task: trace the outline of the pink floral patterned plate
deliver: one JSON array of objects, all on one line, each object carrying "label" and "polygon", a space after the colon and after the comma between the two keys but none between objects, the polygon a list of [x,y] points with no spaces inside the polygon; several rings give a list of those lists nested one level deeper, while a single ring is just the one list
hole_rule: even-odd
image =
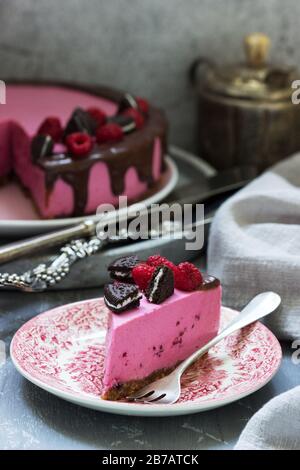
[{"label": "pink floral patterned plate", "polygon": [[[104,343],[107,326],[107,311],[102,298],[62,306],[38,315],[22,326],[15,335],[11,344],[11,357],[18,371],[31,382],[53,394],[71,402],[94,409],[108,412],[131,415],[152,416],[161,416],[194,413],[218,407],[233,402],[254,392],[270,381],[280,366],[282,354],[280,344],[272,333],[262,324],[258,322],[232,335],[211,349],[209,353],[194,364],[183,376],[181,397],[177,403],[172,405],[147,405],[123,402],[106,401],[101,399],[104,356]],[[223,327],[238,312],[222,307],[222,321]]]}]

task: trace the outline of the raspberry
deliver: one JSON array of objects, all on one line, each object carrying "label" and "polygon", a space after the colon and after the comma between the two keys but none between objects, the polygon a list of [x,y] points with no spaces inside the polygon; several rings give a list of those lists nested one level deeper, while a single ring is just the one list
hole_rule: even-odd
[{"label": "raspberry", "polygon": [[144,263],[141,263],[133,268],[132,271],[132,276],[134,281],[142,291],[146,289],[151,278],[155,270],[155,267]]},{"label": "raspberry", "polygon": [[146,262],[148,265],[156,267],[162,265],[164,265],[168,267],[173,271],[174,275],[177,268],[173,263],[166,258],[160,255],[151,255],[153,256],[149,256]]},{"label": "raspberry", "polygon": [[131,117],[134,121],[137,129],[139,129],[143,127],[145,120],[142,114],[136,109],[132,108],[128,108],[122,113],[123,115]]},{"label": "raspberry", "polygon": [[82,132],[78,132],[70,134],[66,137],[66,144],[68,149],[72,155],[77,156],[82,156],[87,154],[91,151],[93,144],[91,137],[87,134]]},{"label": "raspberry", "polygon": [[109,142],[116,142],[122,140],[124,133],[122,127],[117,124],[113,123],[109,123],[100,127],[96,132],[96,139],[99,144]]},{"label": "raspberry", "polygon": [[175,288],[185,291],[192,291],[196,289],[200,286],[203,281],[202,275],[197,267],[191,263],[187,262],[183,262],[178,265],[175,274],[174,272],[175,278]]},{"label": "raspberry", "polygon": [[100,109],[95,107],[90,107],[92,108],[88,108],[87,111],[97,124],[97,127],[99,127],[103,125],[104,124],[106,120],[106,116],[104,112]]},{"label": "raspberry", "polygon": [[137,97],[136,100],[139,110],[144,114],[148,114],[149,110],[149,102],[147,100],[140,97]]},{"label": "raspberry", "polygon": [[58,142],[62,139],[63,129],[60,120],[56,117],[47,117],[42,123],[39,128],[37,132],[39,134],[45,135],[49,135],[52,139],[54,142]]}]

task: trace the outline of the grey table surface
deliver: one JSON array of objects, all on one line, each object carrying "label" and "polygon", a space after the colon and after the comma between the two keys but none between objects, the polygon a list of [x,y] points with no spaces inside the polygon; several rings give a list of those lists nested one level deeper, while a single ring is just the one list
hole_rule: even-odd
[{"label": "grey table surface", "polygon": [[291,360],[292,349],[290,344],[283,344],[284,357],[279,371],[270,383],[254,394],[227,406],[207,412],[184,416],[157,418],[132,417],[109,414],[86,409],[66,402],[36,387],[19,375],[9,357],[9,347],[12,336],[21,325],[35,315],[52,307],[75,301],[99,296],[102,292],[100,288],[71,291],[62,291],[34,294],[0,292],[0,340],[5,343],[6,361],[0,359],[0,449],[144,449],[148,450],[155,449],[232,449],[243,428],[254,413],[273,397],[298,384],[300,380],[296,367]]}]

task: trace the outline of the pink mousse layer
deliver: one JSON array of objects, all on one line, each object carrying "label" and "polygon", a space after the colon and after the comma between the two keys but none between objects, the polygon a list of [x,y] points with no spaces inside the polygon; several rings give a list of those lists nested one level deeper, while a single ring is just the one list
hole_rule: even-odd
[{"label": "pink mousse layer", "polygon": [[132,380],[143,379],[153,372],[162,368],[172,367],[178,362],[183,360],[207,342],[217,334],[219,328],[221,301],[221,286],[209,290],[196,291],[188,293],[176,290],[172,296],[160,305],[151,304],[143,297],[139,307],[119,315],[110,313],[109,327],[106,342],[106,353],[104,383],[105,392],[116,385]]},{"label": "pink mousse layer", "polygon": [[[71,215],[74,210],[74,203],[73,188],[59,177],[53,187],[51,194],[47,194],[45,172],[38,166],[33,164],[31,159],[30,144],[32,136],[35,135],[39,126],[46,116],[58,116],[64,126],[76,107],[100,107],[108,115],[113,115],[116,111],[116,104],[111,101],[82,92],[59,87],[41,87],[8,85],[6,95],[6,105],[0,105],[0,176],[6,176],[13,168],[24,186],[29,189],[34,201],[43,217],[48,218]],[[88,185],[88,198],[84,213],[93,213],[101,203],[117,204],[118,198],[111,192],[111,185],[107,165],[103,162],[96,162],[90,170]],[[139,198],[147,189],[147,185],[139,180],[136,170],[132,167],[126,172],[124,191],[122,195],[126,195],[131,199]],[[154,180],[159,179],[162,155],[160,139],[156,139],[153,152],[152,168]]]},{"label": "pink mousse layer", "polygon": [[[11,153],[11,125],[9,121],[0,123],[0,178],[7,176],[11,171],[13,166],[12,162]],[[0,105],[0,111],[2,107],[6,105]]]}]

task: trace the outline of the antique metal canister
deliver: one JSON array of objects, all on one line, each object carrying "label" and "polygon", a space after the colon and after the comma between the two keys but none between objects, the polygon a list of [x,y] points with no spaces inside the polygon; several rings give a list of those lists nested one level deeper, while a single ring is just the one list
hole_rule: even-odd
[{"label": "antique metal canister", "polygon": [[292,81],[300,77],[295,68],[271,65],[266,62],[270,41],[268,37],[260,33],[256,33],[245,37],[246,63],[228,66],[217,66],[208,59],[197,59],[191,66],[191,79],[197,91],[199,99],[199,121],[198,136],[201,156],[211,163],[218,169],[225,169],[239,165],[255,166],[260,171],[300,149],[300,106],[292,103],[291,96],[294,90],[291,86]]}]

